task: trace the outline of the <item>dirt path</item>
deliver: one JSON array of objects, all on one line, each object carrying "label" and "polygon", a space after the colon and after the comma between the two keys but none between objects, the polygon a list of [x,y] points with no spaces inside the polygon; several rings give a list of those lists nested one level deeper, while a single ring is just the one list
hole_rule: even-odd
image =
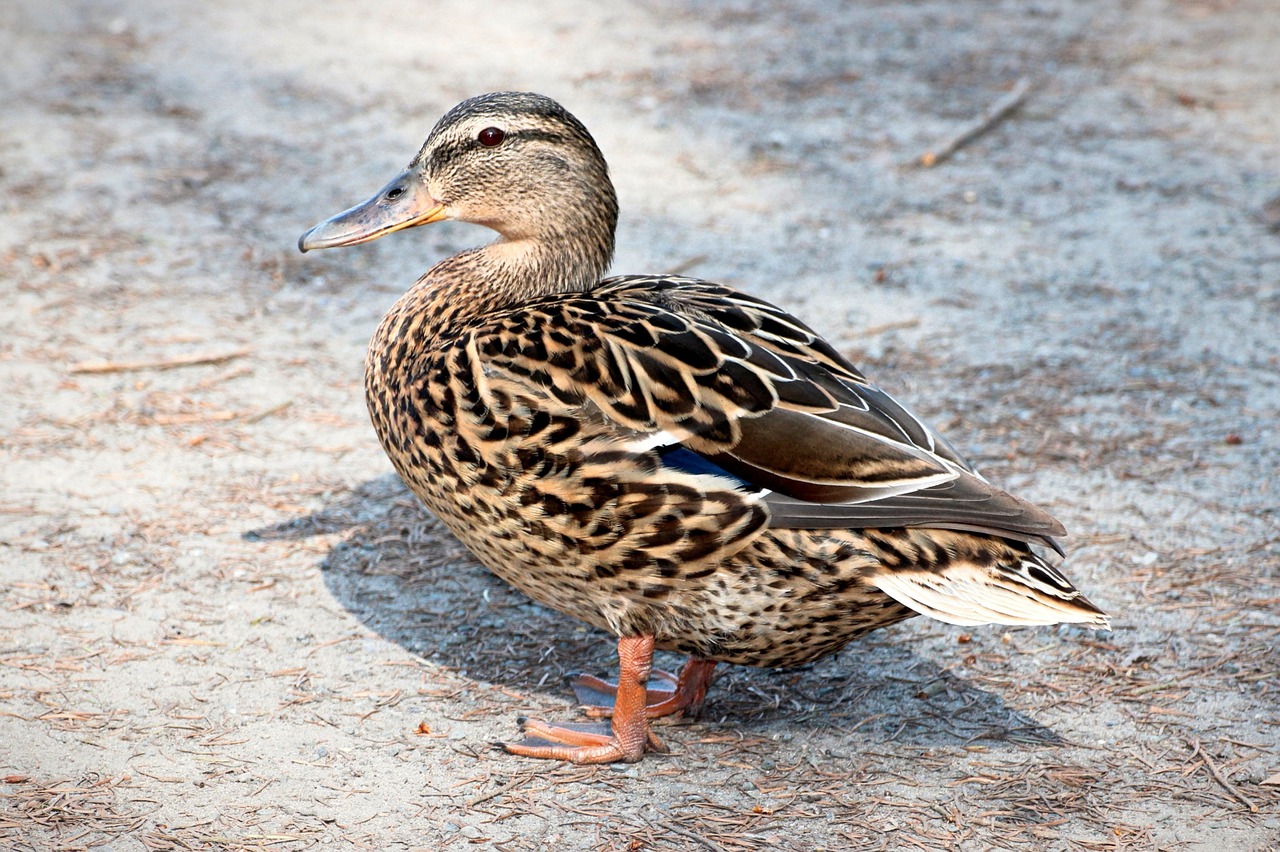
[{"label": "dirt path", "polygon": [[[372,7],[287,0],[251,11],[210,3],[9,1],[0,12],[0,441],[0,845],[17,850],[364,849],[1273,849],[1280,844],[1280,379],[1280,238],[1263,211],[1280,192],[1280,18],[1268,0],[1107,3],[725,3],[716,10],[658,0],[620,11],[570,0],[498,7],[391,0]],[[955,629],[917,619],[801,672],[725,671],[701,721],[664,730],[675,754],[628,767],[581,768],[527,763],[492,750],[522,714],[571,715],[563,673],[612,666],[607,639],[529,603],[479,569],[395,482],[365,420],[359,377],[364,341],[394,296],[436,258],[488,238],[477,229],[442,225],[350,251],[300,256],[292,246],[303,228],[368,194],[409,157],[440,113],[467,94],[518,87],[558,96],[593,129],[612,165],[624,208],[617,272],[684,270],[778,299],[828,333],[878,380],[933,421],[992,478],[1053,510],[1071,529],[1069,575],[1114,615],[1115,631]],[[1024,107],[934,170],[905,165],[970,122],[1023,77],[1034,86]]]}]

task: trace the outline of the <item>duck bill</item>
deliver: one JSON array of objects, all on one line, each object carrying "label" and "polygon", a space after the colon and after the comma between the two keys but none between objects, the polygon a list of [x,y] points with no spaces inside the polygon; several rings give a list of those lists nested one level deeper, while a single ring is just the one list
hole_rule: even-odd
[{"label": "duck bill", "polygon": [[356,245],[371,241],[398,230],[428,224],[446,218],[445,207],[432,197],[415,171],[405,170],[371,198],[316,225],[301,236],[298,243],[300,251]]}]

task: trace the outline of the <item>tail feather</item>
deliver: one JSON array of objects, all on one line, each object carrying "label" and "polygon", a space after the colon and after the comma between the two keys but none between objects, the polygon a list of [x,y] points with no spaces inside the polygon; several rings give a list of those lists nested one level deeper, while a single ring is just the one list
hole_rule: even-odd
[{"label": "tail feather", "polygon": [[1017,563],[984,565],[960,559],[943,567],[886,569],[870,578],[870,582],[900,603],[920,613],[950,624],[973,626],[992,623],[1015,625],[1046,625],[1060,623],[1082,623],[1109,630],[1109,619],[1054,568],[1033,554],[1023,553]]}]

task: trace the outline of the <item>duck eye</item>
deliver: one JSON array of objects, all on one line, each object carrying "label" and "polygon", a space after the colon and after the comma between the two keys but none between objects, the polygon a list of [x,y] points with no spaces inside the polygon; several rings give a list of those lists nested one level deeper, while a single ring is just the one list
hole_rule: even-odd
[{"label": "duck eye", "polygon": [[394,200],[400,197],[405,191],[403,187],[396,186],[388,191],[385,196],[387,200]]},{"label": "duck eye", "polygon": [[477,136],[477,140],[483,146],[492,148],[501,144],[505,138],[505,133],[502,129],[495,127],[487,127],[479,132]]}]

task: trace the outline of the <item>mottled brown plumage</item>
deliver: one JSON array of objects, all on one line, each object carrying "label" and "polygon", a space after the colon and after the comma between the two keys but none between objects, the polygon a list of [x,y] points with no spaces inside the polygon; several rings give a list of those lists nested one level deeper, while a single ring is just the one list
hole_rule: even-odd
[{"label": "mottled brown plumage", "polygon": [[[1107,618],[1029,545],[1050,545],[1063,528],[1046,513],[990,485],[934,432],[881,390],[810,329],[775,306],[719,285],[675,276],[630,276],[601,280],[611,258],[618,207],[603,158],[585,128],[554,101],[532,94],[498,93],[466,100],[441,119],[410,166],[370,201],[316,226],[299,241],[303,250],[363,242],[401,228],[449,218],[485,224],[501,234],[496,243],[446,259],[427,272],[392,308],[371,340],[366,367],[367,398],[376,432],[404,481],[486,566],[530,597],[619,636],[623,672],[617,691],[612,730],[599,734],[531,722],[515,752],[585,762],[637,758],[660,745],[645,723],[645,702],[670,713],[701,703],[713,661],[760,666],[794,666],[828,655],[864,633],[921,612],[954,624],[1080,622],[1104,627]],[[688,653],[695,662],[671,691],[644,691],[653,647]],[[584,697],[614,690],[584,677],[576,684]]]}]

